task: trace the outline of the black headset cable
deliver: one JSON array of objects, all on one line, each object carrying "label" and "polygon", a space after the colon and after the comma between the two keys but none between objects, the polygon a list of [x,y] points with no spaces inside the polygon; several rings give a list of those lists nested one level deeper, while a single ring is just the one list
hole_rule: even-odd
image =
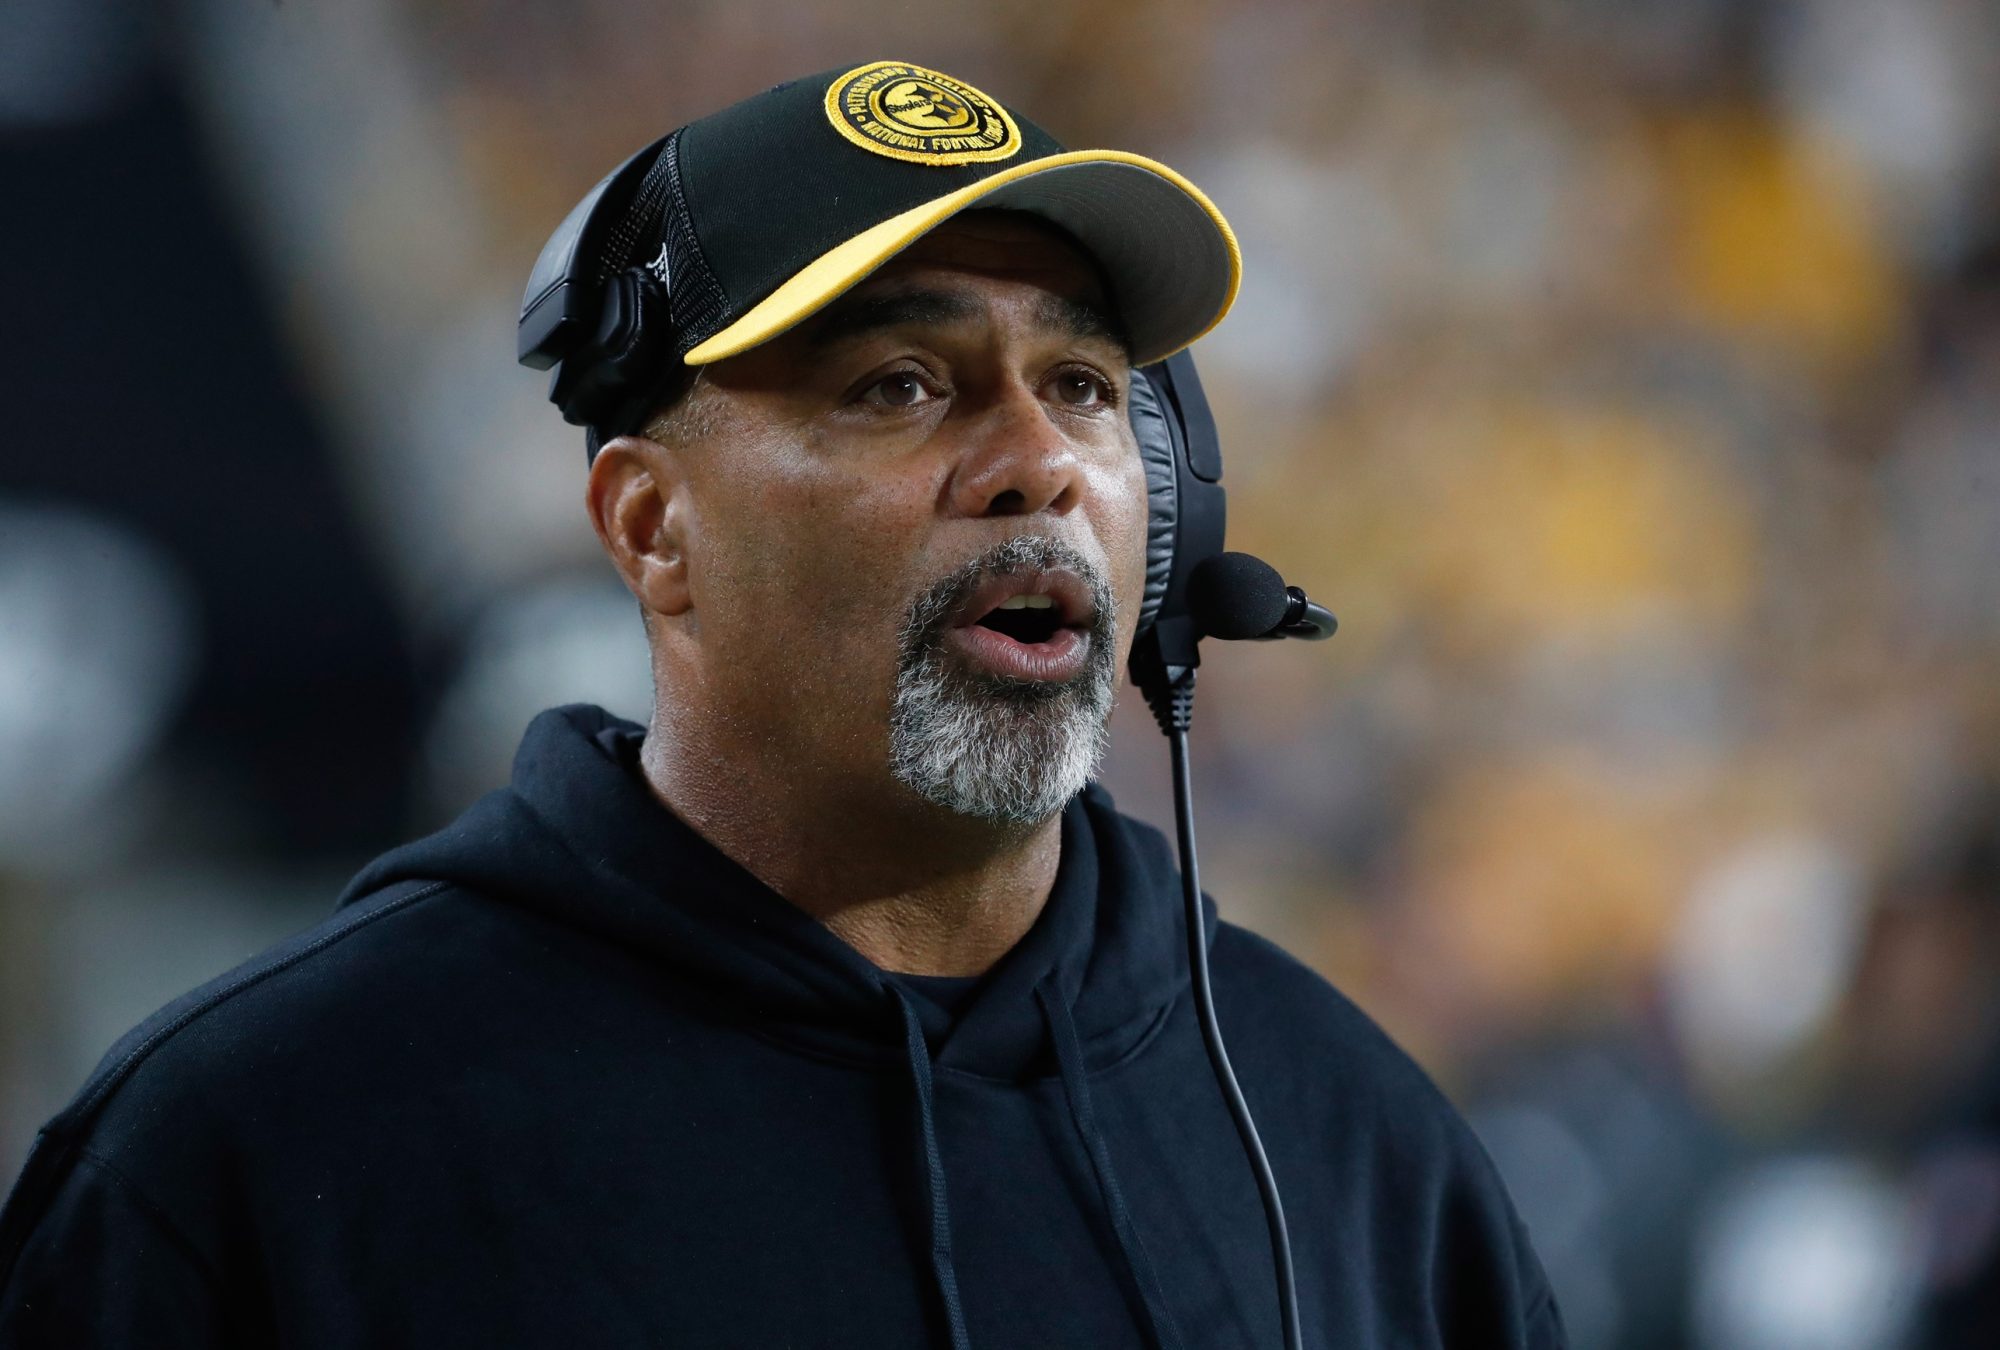
[{"label": "black headset cable", "polygon": [[1187,735],[1190,723],[1195,671],[1190,667],[1173,680],[1162,700],[1147,690],[1149,703],[1170,744],[1189,965],[1198,1021],[1212,1069],[1236,1127],[1262,1199],[1274,1262],[1285,1350],[1302,1350],[1303,1345],[1291,1248],[1280,1195],[1262,1142],[1229,1060],[1215,1012],[1201,907]]}]

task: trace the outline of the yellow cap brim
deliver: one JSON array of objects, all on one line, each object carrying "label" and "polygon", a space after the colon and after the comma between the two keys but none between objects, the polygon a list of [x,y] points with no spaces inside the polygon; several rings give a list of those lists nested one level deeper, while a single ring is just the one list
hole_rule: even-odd
[{"label": "yellow cap brim", "polygon": [[1056,154],[1013,166],[878,223],[815,258],[731,324],[691,349],[683,359],[688,366],[706,365],[739,354],[781,334],[813,315],[938,224],[975,205],[1030,211],[1065,228],[1093,255],[1105,272],[1116,307],[1132,341],[1134,364],[1148,364],[1181,350],[1218,324],[1234,302],[1241,280],[1241,252],[1230,225],[1206,195],[1174,170],[1145,157],[1121,151],[1089,150]]}]

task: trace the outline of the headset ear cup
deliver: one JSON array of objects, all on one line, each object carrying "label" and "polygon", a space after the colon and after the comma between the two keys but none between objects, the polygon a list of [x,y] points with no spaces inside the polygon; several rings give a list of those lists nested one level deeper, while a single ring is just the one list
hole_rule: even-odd
[{"label": "headset ear cup", "polygon": [[564,368],[579,371],[574,380],[558,391],[566,420],[597,428],[606,438],[638,430],[651,407],[672,397],[672,390],[659,388],[673,354],[672,332],[665,292],[644,268],[628,268],[605,280],[598,327],[584,347],[564,360]]},{"label": "headset ear cup", "polygon": [[1145,581],[1137,630],[1143,632],[1157,621],[1169,586],[1174,558],[1179,517],[1178,493],[1173,436],[1160,395],[1143,369],[1133,371],[1127,411],[1137,442],[1147,482],[1148,504]]}]

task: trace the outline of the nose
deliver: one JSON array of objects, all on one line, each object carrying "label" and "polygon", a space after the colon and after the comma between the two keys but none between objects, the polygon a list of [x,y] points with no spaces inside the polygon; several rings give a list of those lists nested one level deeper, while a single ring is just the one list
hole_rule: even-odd
[{"label": "nose", "polygon": [[1009,380],[965,426],[966,446],[946,490],[952,512],[969,517],[1033,515],[1045,512],[1063,514],[1076,507],[1083,494],[1083,466],[1075,440],[1051,419],[1036,391],[1021,380]]}]

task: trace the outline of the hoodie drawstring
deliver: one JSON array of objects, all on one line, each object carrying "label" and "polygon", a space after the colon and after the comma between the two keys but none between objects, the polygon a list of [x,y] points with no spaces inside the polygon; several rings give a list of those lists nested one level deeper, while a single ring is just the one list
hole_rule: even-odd
[{"label": "hoodie drawstring", "polygon": [[1074,1124],[1089,1157],[1122,1254],[1143,1303],[1152,1340],[1160,1350],[1180,1350],[1181,1340],[1166,1307],[1160,1282],[1127,1207],[1103,1137],[1097,1127],[1088,1087],[1086,1066],[1070,1008],[1053,985],[1053,973],[1035,987],[1054,1046],[1059,1076]]},{"label": "hoodie drawstring", "polygon": [[[1142,1301],[1151,1340],[1159,1350],[1181,1350],[1182,1342],[1166,1306],[1160,1282],[1129,1211],[1096,1119],[1088,1087],[1086,1066],[1070,1008],[1053,986],[1053,975],[1035,987],[1055,1052],[1059,1079],[1075,1127],[1089,1159],[1121,1253]],[[930,1051],[915,1007],[902,989],[894,989],[905,1027],[906,1045],[924,1151],[931,1240],[929,1252],[932,1272],[948,1320],[952,1350],[971,1350],[953,1263],[946,1180],[936,1131]]]},{"label": "hoodie drawstring", "polygon": [[931,1232],[930,1255],[932,1271],[945,1309],[953,1350],[971,1350],[960,1299],[952,1253],[946,1181],[935,1127],[930,1053],[918,1015],[908,997],[898,988],[895,992],[904,1020],[909,1066],[913,1080],[926,1166],[927,1197]]}]

